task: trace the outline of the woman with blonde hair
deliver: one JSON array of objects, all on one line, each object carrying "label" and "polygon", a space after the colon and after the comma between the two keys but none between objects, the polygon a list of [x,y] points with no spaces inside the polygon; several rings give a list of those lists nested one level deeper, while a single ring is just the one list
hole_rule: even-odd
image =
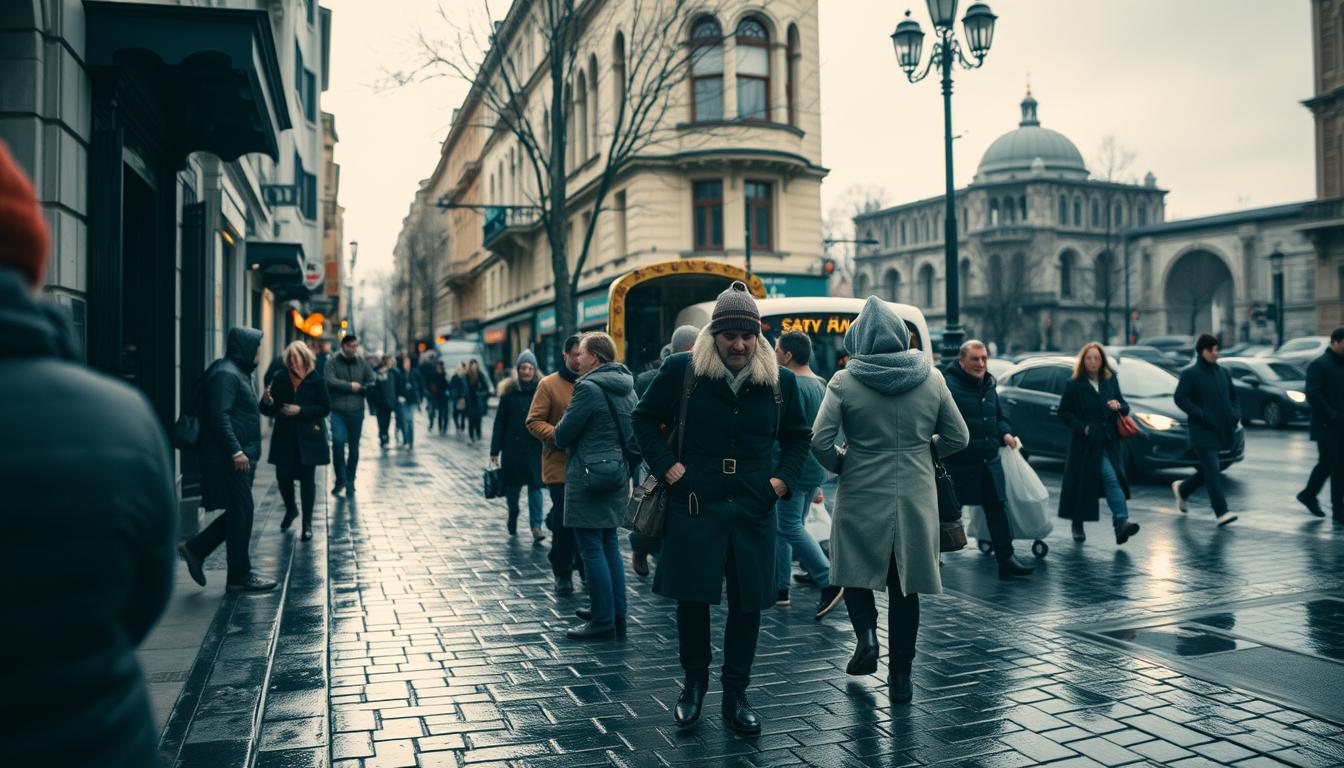
[{"label": "woman with blonde hair", "polygon": [[1118,430],[1119,421],[1130,409],[1121,392],[1118,376],[1108,360],[1101,343],[1091,342],[1082,348],[1075,363],[1072,378],[1066,387],[1058,409],[1058,416],[1069,428],[1072,434],[1060,495],[1059,516],[1071,520],[1074,541],[1085,541],[1084,522],[1099,520],[1098,499],[1104,496],[1111,511],[1117,545],[1122,544],[1139,531],[1139,525],[1128,521],[1129,486],[1124,467],[1122,442]]},{"label": "woman with blonde hair", "polygon": [[302,504],[302,540],[307,541],[312,538],[312,522],[315,499],[315,468],[330,463],[330,449],[328,444],[325,420],[330,411],[330,399],[325,381],[313,374],[316,362],[313,353],[303,341],[295,341],[285,348],[283,355],[287,375],[277,377],[264,391],[259,408],[262,413],[275,418],[269,461],[274,465],[286,513],[281,523],[281,530],[287,530],[299,513],[295,503],[294,482],[299,482]]}]

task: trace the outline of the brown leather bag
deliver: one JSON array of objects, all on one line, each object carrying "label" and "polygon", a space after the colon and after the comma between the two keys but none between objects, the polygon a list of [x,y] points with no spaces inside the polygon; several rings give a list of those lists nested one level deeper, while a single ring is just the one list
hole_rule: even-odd
[{"label": "brown leather bag", "polygon": [[[661,538],[665,531],[669,486],[662,478],[650,475],[633,490],[624,516],[623,527],[648,537]],[[687,361],[677,424],[674,434],[676,457],[680,461],[683,443],[688,402],[694,387],[694,366]]]}]

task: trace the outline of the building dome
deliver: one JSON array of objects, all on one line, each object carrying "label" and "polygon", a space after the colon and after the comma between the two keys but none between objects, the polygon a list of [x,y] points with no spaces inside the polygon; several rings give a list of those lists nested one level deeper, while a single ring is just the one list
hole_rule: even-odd
[{"label": "building dome", "polygon": [[976,182],[1004,180],[1019,176],[1039,174],[1076,179],[1087,179],[1088,173],[1083,157],[1072,141],[1058,132],[1041,127],[1037,115],[1038,104],[1029,91],[1021,103],[1022,119],[1018,128],[996,139],[982,157],[976,175]]}]

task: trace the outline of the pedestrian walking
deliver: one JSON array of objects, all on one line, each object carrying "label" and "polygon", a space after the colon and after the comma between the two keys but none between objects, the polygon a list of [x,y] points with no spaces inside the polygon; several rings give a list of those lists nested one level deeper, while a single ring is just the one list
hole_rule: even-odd
[{"label": "pedestrian walking", "polygon": [[1220,342],[1211,334],[1202,334],[1196,341],[1196,360],[1181,372],[1174,398],[1178,407],[1187,414],[1189,422],[1188,439],[1198,465],[1193,475],[1182,481],[1174,481],[1171,486],[1178,511],[1187,512],[1189,497],[1201,487],[1206,489],[1219,527],[1237,520],[1238,516],[1230,511],[1223,491],[1219,453],[1232,447],[1241,417],[1237,395],[1228,371],[1217,364]]},{"label": "pedestrian walking", "polygon": [[7,586],[0,604],[0,652],[7,661],[0,677],[12,700],[0,725],[0,766],[141,767],[161,764],[150,699],[135,652],[161,616],[172,592],[178,507],[174,487],[175,473],[160,422],[144,395],[126,383],[90,370],[82,362],[66,310],[37,298],[49,259],[49,235],[32,184],[0,141],[0,407],[0,487],[4,488],[0,509],[0,577]]},{"label": "pedestrian walking", "polygon": [[584,567],[590,599],[590,610],[575,612],[585,623],[566,632],[568,638],[578,640],[607,639],[625,635],[627,604],[623,564],[617,533],[630,498],[631,456],[635,449],[630,417],[636,403],[633,388],[633,376],[625,366],[615,361],[615,342],[604,332],[583,333],[574,358],[579,375],[572,397],[553,433],[555,446],[567,452],[564,515],[564,525],[574,530]]},{"label": "pedestrian walking", "polygon": [[300,511],[295,502],[294,483],[299,482],[302,507],[302,541],[311,540],[316,491],[315,476],[316,467],[328,464],[331,458],[325,421],[331,410],[329,395],[325,382],[315,377],[316,360],[308,345],[296,340],[285,349],[286,374],[278,377],[264,392],[260,405],[260,412],[276,419],[272,437],[269,460],[276,468],[277,481],[286,512],[279,527],[287,531]]},{"label": "pedestrian walking", "polygon": [[[434,362],[426,384],[429,400],[433,405],[433,409],[437,419],[437,427],[440,435],[446,434],[449,416],[450,400],[454,403],[452,407],[456,409],[456,401],[451,394],[451,385],[446,373],[446,367],[444,361],[438,360]],[[435,427],[435,421],[431,419],[430,426],[431,433]],[[456,410],[454,410],[454,420],[456,417]]]},{"label": "pedestrian walking", "polygon": [[571,400],[577,375],[580,336],[573,335],[566,339],[563,349],[563,359],[559,370],[542,378],[533,397],[525,422],[527,431],[541,443],[542,479],[548,490],[552,506],[546,518],[547,527],[552,531],[551,546],[548,557],[555,579],[555,591],[558,596],[568,596],[574,593],[572,574],[576,570],[582,571],[582,561],[578,558],[577,541],[573,531],[564,522],[567,453],[554,444],[554,431]]},{"label": "pedestrian walking", "polygon": [[490,454],[491,466],[499,466],[508,506],[507,530],[511,536],[517,534],[517,521],[520,514],[520,496],[523,489],[527,490],[530,527],[534,545],[541,545],[546,537],[543,528],[544,502],[541,469],[541,445],[527,430],[526,422],[537,388],[539,377],[536,357],[529,349],[518,356],[515,366],[515,376],[501,381],[499,389],[499,401],[493,426]]},{"label": "pedestrian walking", "polygon": [[[755,300],[741,282],[735,282],[717,297],[709,325],[701,330],[690,353],[670,356],[635,410],[633,420],[639,446],[652,473],[669,483],[666,525],[654,580],[654,593],[678,601],[677,620],[680,658],[686,681],[673,713],[678,726],[689,726],[700,717],[711,662],[710,605],[720,603],[726,576],[728,611],[723,642],[723,715],[731,729],[748,734],[760,733],[761,721],[746,697],[760,624],[760,612],[775,603],[775,502],[797,492],[810,437],[793,373],[779,368],[769,344],[760,340],[760,315]],[[688,397],[681,456],[667,444],[662,426],[676,423],[683,397]],[[782,449],[777,463],[770,459],[776,441]]]},{"label": "pedestrian walking", "polygon": [[967,449],[948,456],[944,464],[952,476],[958,499],[963,505],[978,505],[983,507],[1001,578],[1030,575],[1036,567],[1021,562],[1013,554],[1012,535],[1005,508],[1005,478],[999,455],[1000,446],[1021,447],[1000,407],[995,378],[988,371],[988,349],[980,340],[969,340],[960,347],[959,360],[944,369],[945,380],[970,433]]},{"label": "pedestrian walking", "polygon": [[1119,419],[1131,410],[1121,391],[1117,372],[1112,368],[1100,343],[1090,342],[1081,349],[1058,407],[1058,416],[1070,430],[1071,438],[1066,460],[1059,502],[1059,517],[1070,520],[1074,540],[1080,543],[1086,540],[1084,523],[1099,520],[1098,499],[1105,497],[1112,516],[1112,524],[1117,545],[1122,545],[1140,530],[1140,526],[1130,521],[1127,506],[1130,490],[1125,468],[1123,443],[1118,431]]},{"label": "pedestrian walking", "polygon": [[374,408],[374,413],[378,427],[380,447],[386,449],[391,441],[390,433],[393,415],[397,407],[396,383],[393,373],[394,368],[392,356],[385,355],[378,359],[375,369],[375,383],[370,396],[370,401]]},{"label": "pedestrian walking", "polygon": [[467,423],[469,445],[475,445],[482,437],[482,421],[488,407],[490,388],[489,384],[477,361],[473,359],[469,361],[466,373],[463,380],[465,405],[465,416]]},{"label": "pedestrian walking", "polygon": [[[943,458],[966,447],[971,436],[943,376],[920,350],[910,348],[909,328],[884,301],[871,296],[843,338],[849,361],[829,382],[814,427],[811,449],[822,465],[839,475],[831,533],[832,583],[843,586],[844,598],[856,637],[856,648],[846,668],[848,675],[875,674],[880,656],[874,589],[889,591],[889,684],[891,700],[904,703],[912,698],[911,672],[919,627],[919,594],[941,594],[938,503],[931,444]],[[844,446],[835,444],[842,431]]]},{"label": "pedestrian walking", "polygon": [[[798,483],[798,491],[776,503],[777,533],[775,560],[776,607],[790,606],[790,584],[793,561],[795,557],[820,591],[819,601],[814,612],[814,618],[820,621],[838,606],[843,597],[844,588],[831,583],[829,560],[817,542],[804,528],[804,519],[808,509],[820,493],[820,486],[827,476],[818,458],[808,453]],[[809,368],[812,346],[811,338],[802,331],[791,331],[780,336],[775,351],[777,363],[794,373],[805,420],[811,424],[816,418],[826,391],[826,383]]]},{"label": "pedestrian walking", "polygon": [[252,375],[257,366],[262,333],[253,328],[235,327],[228,331],[225,357],[212,364],[205,374],[201,407],[200,462],[202,485],[202,506],[207,510],[225,510],[210,525],[178,548],[193,580],[200,586],[207,585],[202,562],[221,544],[226,544],[228,567],[226,589],[230,592],[267,591],[277,586],[275,581],[252,573],[249,550],[254,514],[253,484],[256,464],[261,458],[260,412]]},{"label": "pedestrian walking", "polygon": [[1305,392],[1312,411],[1311,415],[1310,438],[1318,444],[1318,461],[1310,473],[1306,487],[1297,495],[1297,499],[1315,516],[1323,518],[1325,514],[1317,498],[1328,477],[1330,481],[1330,495],[1333,521],[1344,524],[1344,325],[1331,332],[1329,347],[1307,367]]},{"label": "pedestrian walking", "polygon": [[369,389],[376,383],[374,371],[365,358],[359,354],[359,340],[354,334],[348,334],[341,339],[341,352],[328,360],[325,377],[330,394],[331,412],[332,451],[335,480],[332,495],[338,495],[344,490],[348,499],[356,496],[355,483],[366,398],[370,395]]},{"label": "pedestrian walking", "polygon": [[422,396],[425,402],[425,408],[428,419],[429,428],[432,432],[435,425],[436,409],[436,404],[428,389],[428,385],[435,372],[436,367],[435,363],[436,353],[432,350],[427,350],[421,354],[419,362],[416,368],[420,376],[422,387]]},{"label": "pedestrian walking", "polygon": [[414,441],[414,416],[422,399],[423,384],[420,372],[413,366],[413,362],[409,354],[402,354],[399,359],[399,363],[393,372],[395,397],[396,397],[396,427],[402,443],[407,449],[412,449]]},{"label": "pedestrian walking", "polygon": [[[452,415],[456,433],[460,435],[466,430],[467,420],[467,360],[462,360],[458,368],[447,381],[447,395],[451,403]],[[447,374],[446,367],[443,373]],[[441,429],[441,433],[445,430]]]}]

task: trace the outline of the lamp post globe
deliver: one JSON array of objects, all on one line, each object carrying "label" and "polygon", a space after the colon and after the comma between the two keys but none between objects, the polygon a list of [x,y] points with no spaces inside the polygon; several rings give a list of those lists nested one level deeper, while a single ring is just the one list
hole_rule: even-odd
[{"label": "lamp post globe", "polygon": [[977,2],[968,8],[963,21],[968,47],[973,55],[979,60],[986,56],[992,44],[995,23],[997,16],[993,14],[988,5],[984,3]]},{"label": "lamp post globe", "polygon": [[958,0],[927,0],[928,11],[936,29],[945,30],[952,28],[955,22]]},{"label": "lamp post globe", "polygon": [[906,18],[899,23],[891,36],[894,48],[900,66],[909,76],[917,67],[922,57],[922,46],[924,34],[918,22],[911,18],[910,12],[906,10]]}]

